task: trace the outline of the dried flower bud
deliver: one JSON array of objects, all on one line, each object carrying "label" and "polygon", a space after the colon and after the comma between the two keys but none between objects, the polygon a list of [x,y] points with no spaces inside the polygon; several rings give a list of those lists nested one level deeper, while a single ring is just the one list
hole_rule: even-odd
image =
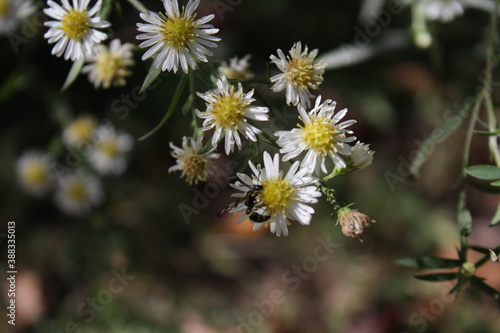
[{"label": "dried flower bud", "polygon": [[359,238],[360,242],[363,242],[363,236],[365,232],[369,227],[371,223],[375,223],[376,221],[371,219],[366,215],[355,210],[346,207],[339,209],[338,216],[338,221],[344,234],[349,237],[355,237]]}]

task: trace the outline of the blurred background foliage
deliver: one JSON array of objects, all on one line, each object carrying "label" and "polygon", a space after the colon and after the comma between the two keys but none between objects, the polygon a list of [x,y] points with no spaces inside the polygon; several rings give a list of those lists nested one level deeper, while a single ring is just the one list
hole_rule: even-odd
[{"label": "blurred background foliage", "polygon": [[[349,108],[348,118],[359,121],[353,127],[356,136],[376,151],[374,163],[353,177],[337,179],[332,184],[346,203],[357,202],[355,207],[377,221],[362,242],[345,238],[330,217],[330,207],[321,201],[310,227],[290,226],[290,236],[278,238],[268,232],[251,232],[248,220],[239,226],[232,215],[216,220],[215,215],[230,202],[231,188],[225,188],[186,223],[179,211],[179,204],[193,205],[195,193],[178,175],[166,172],[176,161],[170,156],[169,141],[179,145],[183,135],[190,135],[189,120],[177,111],[159,132],[143,142],[136,142],[127,172],[120,177],[103,179],[107,201],[85,218],[66,217],[56,209],[51,198],[35,199],[24,194],[15,180],[14,163],[23,150],[34,147],[46,150],[61,133],[60,112],[73,115],[90,114],[99,119],[109,118],[117,128],[130,132],[136,139],[154,127],[164,114],[179,78],[177,74],[164,75],[159,86],[146,92],[128,114],[113,111],[110,104],[139,88],[147,72],[141,50],[134,53],[136,63],[125,87],[96,91],[82,74],[65,93],[59,91],[72,64],[52,56],[43,34],[47,29],[38,23],[36,33],[16,50],[7,37],[0,38],[0,52],[2,56],[0,102],[3,118],[0,135],[1,232],[5,232],[7,221],[16,220],[17,252],[17,324],[14,328],[1,320],[1,332],[195,332],[500,332],[497,304],[490,298],[479,299],[466,291],[454,302],[447,294],[451,284],[422,282],[411,277],[417,272],[394,265],[394,258],[432,254],[455,259],[459,238],[456,220],[457,180],[459,176],[465,125],[435,149],[416,180],[405,177],[391,188],[387,181],[386,171],[399,175],[402,163],[434,129],[444,125],[443,113],[473,94],[480,82],[489,14],[472,8],[451,23],[433,25],[437,43],[429,49],[418,49],[410,43],[358,64],[328,71],[317,94],[336,100],[339,108]],[[261,78],[269,66],[269,56],[279,48],[288,51],[296,40],[326,53],[356,39],[356,28],[365,28],[358,20],[360,1],[241,0],[213,20],[222,40],[212,59],[218,61],[251,53],[252,70]],[[493,248],[499,244],[499,228],[487,228],[498,203],[498,196],[471,190],[468,205],[475,221],[471,242]],[[125,42],[136,43],[138,12],[126,1],[119,1],[121,12],[114,9],[110,18],[115,33]],[[399,30],[407,34],[412,14],[407,8],[392,17],[381,33]],[[496,289],[500,289],[499,265],[490,261],[477,273]],[[486,146],[480,137],[473,142],[473,163],[489,163]],[[131,279],[108,301],[109,282],[123,270]],[[315,256],[319,245],[329,240],[337,245],[324,261]],[[216,1],[201,1],[199,16],[215,12]],[[145,1],[146,8],[157,11],[163,9],[160,1]],[[0,243],[2,268],[6,260],[6,245]],[[243,163],[246,156],[236,154],[229,157]],[[98,302],[91,317],[91,298]],[[2,292],[1,305],[5,310],[6,292]],[[266,97],[276,100],[284,96],[273,96],[262,90]],[[203,183],[195,188],[203,192]],[[302,267],[301,276],[294,269]]]}]

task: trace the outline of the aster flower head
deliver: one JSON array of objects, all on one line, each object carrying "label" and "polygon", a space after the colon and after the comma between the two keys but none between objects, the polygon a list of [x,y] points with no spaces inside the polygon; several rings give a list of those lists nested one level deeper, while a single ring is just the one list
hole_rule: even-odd
[{"label": "aster flower head", "polygon": [[62,136],[63,141],[66,145],[79,148],[81,146],[89,144],[92,140],[93,135],[97,125],[97,123],[94,117],[87,115],[80,116],[64,128]]},{"label": "aster flower head", "polygon": [[127,166],[126,154],[133,148],[133,139],[130,135],[123,133],[117,133],[113,127],[102,125],[96,130],[96,139],[90,151],[89,157],[89,161],[94,168],[96,170],[101,174],[110,174],[119,175],[123,173]]},{"label": "aster flower head", "polygon": [[228,83],[226,77],[222,76],[217,82],[217,90],[204,93],[198,93],[198,96],[206,101],[206,110],[203,112],[195,110],[198,117],[204,119],[203,126],[200,130],[206,131],[215,128],[214,134],[212,138],[212,146],[215,148],[220,138],[225,135],[225,151],[227,155],[234,151],[234,143],[241,149],[241,139],[239,133],[240,132],[248,139],[255,142],[257,141],[256,135],[262,131],[248,123],[247,119],[258,121],[267,121],[269,109],[265,107],[254,106],[250,105],[256,100],[252,98],[254,91],[244,93],[241,83],[236,87]]},{"label": "aster flower head", "polygon": [[455,0],[423,0],[420,5],[421,5],[428,19],[433,20],[438,20],[442,22],[447,22],[452,20],[456,17],[463,15],[464,11],[463,5],[459,1]]},{"label": "aster flower head", "polygon": [[102,5],[102,0],[98,0],[91,9],[87,8],[89,4],[90,0],[73,0],[71,6],[68,0],[61,0],[62,6],[54,1],[50,0],[47,3],[49,7],[43,10],[46,15],[55,20],[47,21],[43,24],[50,28],[44,35],[49,44],[57,43],[52,50],[52,54],[58,57],[64,55],[65,60],[71,59],[73,61],[80,59],[84,59],[93,56],[97,51],[97,45],[108,37],[106,33],[96,30],[109,27],[110,23],[96,16]]},{"label": "aster flower head", "polygon": [[352,148],[351,153],[349,156],[352,164],[352,167],[357,170],[362,169],[372,164],[373,160],[374,151],[370,150],[369,144],[365,144],[358,141]]},{"label": "aster flower head", "polygon": [[177,171],[181,171],[181,177],[186,177],[186,181],[191,185],[203,181],[207,181],[209,177],[215,175],[217,171],[217,164],[216,160],[221,155],[213,152],[213,149],[205,153],[200,153],[203,147],[202,145],[203,137],[201,136],[196,139],[183,137],[182,142],[182,148],[175,146],[171,141],[170,146],[172,150],[171,154],[176,160],[176,164],[168,169],[169,173]]},{"label": "aster flower head", "polygon": [[104,45],[99,45],[97,53],[86,60],[90,63],[82,68],[81,72],[88,75],[89,80],[94,84],[95,88],[99,88],[101,86],[106,89],[112,86],[118,87],[120,86],[124,86],[126,82],[124,78],[131,75],[131,73],[128,67],[134,64],[132,50],[135,46],[134,44],[128,43],[121,44],[120,39],[115,39],[110,42],[109,47]]},{"label": "aster flower head", "polygon": [[[309,175],[306,169],[299,169],[299,162],[295,162],[285,175],[280,168],[280,157],[277,153],[273,157],[265,151],[263,155],[264,167],[255,166],[250,160],[249,164],[254,174],[253,177],[241,173],[237,174],[240,180],[230,186],[242,192],[233,194],[233,196],[242,200],[230,211],[235,213],[243,211],[253,213],[266,217],[264,223],[254,223],[254,230],[258,229],[263,225],[269,226],[271,232],[278,236],[283,235],[288,236],[288,226],[292,221],[296,221],[303,225],[309,225],[315,210],[310,205],[316,203],[321,194],[316,185],[318,179]],[[258,185],[259,190],[254,192],[255,201],[252,207],[248,207],[248,191]],[[249,216],[245,212],[237,222],[241,222]]]},{"label": "aster flower head", "polygon": [[81,217],[90,212],[92,208],[101,204],[104,198],[103,189],[99,179],[86,173],[82,170],[78,170],[73,173],[61,176],[59,183],[59,188],[56,193],[55,197],[57,206],[65,213],[68,215]]},{"label": "aster flower head", "polygon": [[7,35],[15,30],[19,26],[22,21],[32,14],[33,14],[36,9],[35,5],[29,0],[0,0],[0,35]]},{"label": "aster flower head", "polygon": [[142,61],[156,55],[153,66],[157,68],[161,67],[162,71],[170,71],[177,72],[179,65],[186,74],[189,69],[197,69],[195,58],[203,62],[208,62],[207,56],[211,56],[212,52],[207,47],[215,48],[220,38],[213,36],[220,30],[207,23],[214,18],[213,14],[205,16],[199,19],[195,20],[196,16],[194,12],[197,8],[200,2],[199,0],[189,0],[186,6],[180,9],[177,0],[162,0],[166,13],[156,13],[149,11],[140,14],[140,16],[147,24],[137,23],[137,30],[144,33],[138,35],[137,39],[144,40],[139,46],[143,48],[149,48],[142,57]]},{"label": "aster flower head", "polygon": [[346,164],[341,155],[351,154],[351,148],[348,143],[354,141],[356,137],[346,135],[354,133],[352,131],[345,129],[355,123],[355,120],[339,121],[347,114],[347,108],[335,113],[334,111],[336,104],[334,101],[327,99],[321,103],[321,95],[316,100],[314,108],[308,113],[300,104],[298,108],[300,114],[299,119],[304,123],[289,131],[279,131],[274,134],[278,137],[277,142],[281,147],[280,152],[284,154],[283,161],[287,161],[296,157],[304,151],[307,152],[301,163],[301,167],[309,169],[310,173],[315,172],[318,176],[320,172],[327,173],[325,158],[330,157],[336,167],[345,168]]},{"label": "aster flower head", "polygon": [[234,57],[229,60],[229,64],[224,60],[218,68],[218,71],[221,76],[225,76],[228,79],[233,79],[241,81],[252,79],[254,75],[249,68],[250,66],[249,60],[251,57],[251,55],[247,55],[242,58],[238,60],[238,57]]},{"label": "aster flower head", "polygon": [[291,104],[296,105],[301,104],[308,108],[311,105],[310,98],[315,97],[310,93],[309,89],[317,89],[323,80],[324,68],[327,66],[321,62],[314,62],[318,52],[317,48],[309,53],[307,45],[302,52],[301,42],[296,42],[291,49],[289,56],[285,56],[281,49],[277,50],[279,58],[273,55],[270,56],[272,62],[283,72],[270,78],[273,84],[272,89],[275,93],[286,89],[286,101],[289,106]]},{"label": "aster flower head", "polygon": [[35,150],[31,150],[23,153],[16,162],[15,170],[20,184],[27,193],[40,197],[47,193],[52,187],[54,179],[53,174],[51,171],[51,158],[43,152]]}]

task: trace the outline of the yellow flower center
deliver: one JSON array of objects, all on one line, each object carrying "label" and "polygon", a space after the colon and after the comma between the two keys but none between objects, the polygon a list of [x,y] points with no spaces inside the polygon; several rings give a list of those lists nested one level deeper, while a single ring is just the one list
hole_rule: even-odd
[{"label": "yellow flower center", "polygon": [[100,143],[98,147],[99,151],[103,154],[111,158],[116,158],[120,153],[120,151],[117,143],[116,140],[112,139],[108,139]]},{"label": "yellow flower center", "polygon": [[183,161],[181,166],[182,170],[182,177],[186,176],[187,180],[190,185],[196,184],[200,181],[205,181],[208,176],[208,160],[203,156],[193,152],[194,153],[188,153],[185,157]]},{"label": "yellow flower center", "polygon": [[264,214],[272,216],[277,214],[279,211],[284,211],[288,208],[290,200],[293,200],[293,196],[295,189],[288,181],[280,177],[275,179],[267,179],[262,181],[263,188],[258,194],[258,199],[262,206],[265,207],[265,212]]},{"label": "yellow flower center", "polygon": [[9,0],[0,0],[0,17],[6,17],[11,7],[11,4]]},{"label": "yellow flower center", "polygon": [[128,75],[127,71],[120,72],[124,66],[123,60],[121,56],[117,56],[103,49],[102,48],[96,60],[97,76],[97,80],[103,83],[104,88],[108,88],[112,83],[120,83],[120,77]]},{"label": "yellow flower center", "polygon": [[92,117],[88,116],[79,117],[79,118],[71,124],[69,130],[71,138],[73,144],[89,143],[94,130],[96,125],[95,121]]},{"label": "yellow flower center", "polygon": [[249,103],[243,101],[241,97],[236,96],[233,94],[234,88],[232,86],[229,95],[225,95],[218,97],[216,101],[212,105],[212,109],[211,113],[213,114],[214,121],[218,127],[223,127],[232,129],[236,129],[240,123],[240,122],[244,120],[244,109]]},{"label": "yellow flower center", "polygon": [[292,58],[289,62],[289,68],[286,74],[289,81],[295,86],[302,89],[309,88],[316,89],[319,83],[314,80],[315,76],[314,71],[315,67],[312,62],[312,59],[308,59],[304,57],[299,57],[297,58]]},{"label": "yellow flower center", "polygon": [[336,151],[335,145],[339,136],[340,136],[335,125],[331,123],[331,121],[323,117],[319,117],[314,115],[310,115],[310,123],[303,126],[298,125],[304,130],[303,140],[306,144],[308,149],[314,150],[315,152],[324,156],[332,151]]},{"label": "yellow flower center", "polygon": [[67,194],[72,200],[72,201],[80,203],[85,201],[86,200],[88,195],[87,190],[85,184],[84,184],[80,182],[76,182],[72,184],[68,187]]},{"label": "yellow flower center", "polygon": [[167,19],[163,24],[161,32],[163,42],[169,46],[176,50],[186,49],[188,43],[192,42],[196,35],[194,32],[196,27],[194,23],[192,18],[185,17],[181,16],[182,17],[171,18]]},{"label": "yellow flower center", "polygon": [[38,163],[33,163],[31,164],[26,166],[25,170],[24,171],[24,176],[26,183],[28,183],[34,185],[42,183],[46,180],[47,174],[45,168],[44,168]]},{"label": "yellow flower center", "polygon": [[77,41],[79,41],[89,32],[90,28],[89,19],[86,10],[82,11],[75,10],[73,9],[68,12],[61,21],[61,30],[65,33],[67,37]]}]

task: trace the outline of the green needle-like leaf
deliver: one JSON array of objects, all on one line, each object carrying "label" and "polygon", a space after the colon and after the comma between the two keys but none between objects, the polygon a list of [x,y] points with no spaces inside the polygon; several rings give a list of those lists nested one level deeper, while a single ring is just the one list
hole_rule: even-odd
[{"label": "green needle-like leaf", "polygon": [[449,281],[457,278],[458,274],[459,273],[452,272],[454,273],[436,273],[420,275],[415,275],[414,277],[420,280],[435,282],[438,282]]},{"label": "green needle-like leaf", "polygon": [[495,289],[484,282],[484,278],[474,276],[470,278],[470,280],[471,284],[479,289],[486,294],[493,297],[498,300],[500,300],[500,292],[499,292]]},{"label": "green needle-like leaf", "polygon": [[80,59],[75,61],[74,62],[67,77],[65,82],[62,87],[61,92],[63,92],[68,88],[69,88],[78,76],[84,64],[84,59]]},{"label": "green needle-like leaf", "polygon": [[138,94],[142,94],[145,90],[147,90],[152,83],[156,80],[158,76],[162,73],[161,66],[157,67],[156,68],[153,64],[151,66],[141,88]]},{"label": "green needle-like leaf", "polygon": [[428,256],[424,256],[422,257],[409,257],[399,258],[393,261],[402,266],[419,269],[432,269],[451,268],[460,267],[460,262],[456,259],[450,259]]}]

